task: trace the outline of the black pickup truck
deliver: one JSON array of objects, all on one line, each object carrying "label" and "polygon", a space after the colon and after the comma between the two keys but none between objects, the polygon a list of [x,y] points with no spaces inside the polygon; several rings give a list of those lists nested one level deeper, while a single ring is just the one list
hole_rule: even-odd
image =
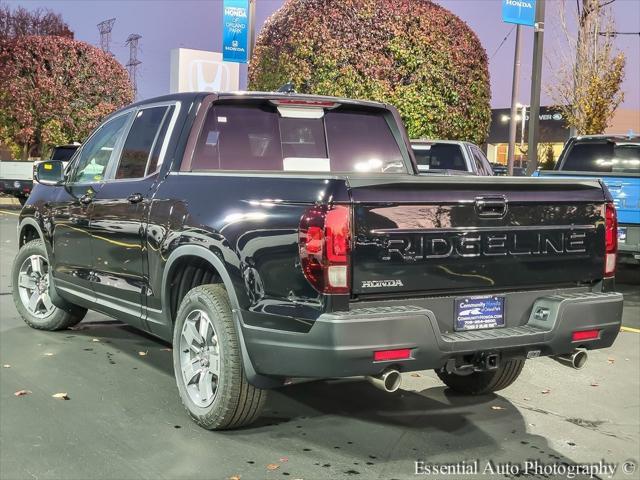
[{"label": "black pickup truck", "polygon": [[481,394],[505,388],[517,378],[527,358],[557,355],[580,366],[586,358],[583,350],[609,347],[619,334],[623,296],[613,291],[616,248],[616,217],[610,195],[599,181],[518,178],[419,176],[408,138],[395,108],[385,104],[336,98],[254,92],[243,94],[177,94],[134,104],[110,116],[84,143],[65,169],[60,162],[46,161],[36,166],[36,186],[21,214],[18,228],[20,249],[12,271],[14,303],[23,318],[31,327],[54,331],[75,325],[91,309],[107,314],[172,343],[177,389],[187,410],[198,424],[209,429],[230,429],[251,423],[259,414],[268,390],[303,379],[366,376],[377,386],[391,392],[400,387],[401,373],[432,368],[451,389],[468,394]]}]

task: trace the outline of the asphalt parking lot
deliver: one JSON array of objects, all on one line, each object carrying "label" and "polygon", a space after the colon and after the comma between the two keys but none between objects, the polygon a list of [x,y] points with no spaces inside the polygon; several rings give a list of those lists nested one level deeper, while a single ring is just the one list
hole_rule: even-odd
[{"label": "asphalt parking lot", "polygon": [[[259,424],[241,431],[209,433],[193,424],[182,407],[174,384],[169,346],[107,317],[91,312],[75,330],[44,332],[29,329],[18,316],[11,298],[10,264],[17,251],[15,211],[0,211],[0,479],[130,479],[134,478],[279,479],[363,478],[368,479],[415,478],[415,460],[436,464],[479,461],[480,471],[477,475],[426,475],[422,478],[511,478],[515,474],[483,472],[488,462],[520,466],[537,460],[540,468],[524,478],[567,478],[539,469],[550,465],[607,462],[617,466],[612,478],[638,479],[640,474],[632,469],[640,459],[640,286],[620,283],[619,289],[625,293],[624,327],[612,349],[592,352],[586,368],[577,372],[546,358],[529,361],[516,384],[498,394],[469,399],[451,394],[430,371],[404,375],[402,391],[388,395],[359,380],[305,383],[272,393]],[[634,280],[638,271],[627,270],[621,275],[624,281]],[[69,401],[51,397],[57,393],[67,393]],[[13,393],[25,389],[33,393],[19,397]]]}]

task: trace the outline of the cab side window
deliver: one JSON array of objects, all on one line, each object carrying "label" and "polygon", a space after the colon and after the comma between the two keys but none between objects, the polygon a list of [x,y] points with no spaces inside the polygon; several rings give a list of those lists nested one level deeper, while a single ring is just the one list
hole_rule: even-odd
[{"label": "cab side window", "polygon": [[119,116],[110,120],[100,127],[98,131],[92,135],[84,145],[76,162],[69,183],[88,183],[99,182],[103,180],[104,174],[118,141],[122,136],[131,114],[127,113]]},{"label": "cab side window", "polygon": [[477,170],[479,175],[488,176],[493,176],[493,171],[490,165],[483,152],[476,146],[471,146],[471,151],[473,155]]},{"label": "cab side window", "polygon": [[172,112],[174,107],[164,106],[140,109],[136,114],[124,144],[115,176],[116,179],[124,179],[141,178],[153,173],[157,169],[160,152]]}]

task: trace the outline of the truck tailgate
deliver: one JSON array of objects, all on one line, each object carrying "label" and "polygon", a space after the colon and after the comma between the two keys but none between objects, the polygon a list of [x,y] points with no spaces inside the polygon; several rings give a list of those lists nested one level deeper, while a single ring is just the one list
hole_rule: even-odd
[{"label": "truck tailgate", "polygon": [[441,177],[435,178],[385,177],[349,177],[351,199],[354,205],[354,242],[352,258],[352,293],[357,294],[396,293],[420,293],[493,291],[529,286],[575,284],[594,281],[603,277],[604,253],[604,192],[598,181],[568,181],[549,179],[478,177]]}]

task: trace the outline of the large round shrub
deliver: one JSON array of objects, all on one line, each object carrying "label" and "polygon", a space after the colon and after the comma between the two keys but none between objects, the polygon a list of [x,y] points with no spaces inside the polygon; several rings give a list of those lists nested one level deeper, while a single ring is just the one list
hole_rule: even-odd
[{"label": "large round shrub", "polygon": [[126,70],[115,58],[99,49],[86,43],[57,36],[26,36],[0,42],[0,139],[23,157],[42,154],[53,145],[83,139],[99,122],[104,116],[133,101],[133,92]]},{"label": "large round shrub", "polygon": [[249,69],[249,88],[270,91],[292,80],[298,92],[371,99],[392,103],[399,109],[411,137],[463,139],[481,143],[486,139],[490,118],[490,92],[486,53],[475,34],[463,21],[447,10],[427,0],[287,0],[283,6],[266,22],[258,38]]}]

